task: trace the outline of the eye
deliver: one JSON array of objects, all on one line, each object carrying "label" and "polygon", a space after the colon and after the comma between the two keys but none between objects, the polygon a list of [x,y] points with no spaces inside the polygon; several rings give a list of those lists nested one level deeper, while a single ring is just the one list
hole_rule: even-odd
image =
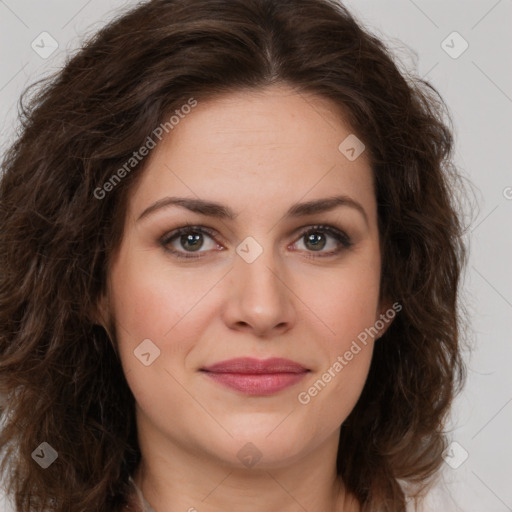
[{"label": "eye", "polygon": [[[161,240],[161,242],[165,249],[180,258],[189,259],[202,257],[199,255],[187,255],[186,253],[192,252],[208,252],[199,250],[204,247],[204,239],[205,235],[211,240],[210,249],[219,248],[221,247],[213,240],[214,231],[202,226],[185,226],[171,232]],[[185,249],[185,254],[181,251],[176,249],[176,245],[180,246],[183,249]],[[169,245],[173,246],[175,248],[168,248]]]},{"label": "eye", "polygon": [[[299,241],[302,241],[308,252],[320,253],[318,256],[314,255],[309,255],[306,257],[326,257],[335,255],[352,246],[352,242],[347,234],[331,226],[321,225],[309,227],[307,230],[301,232]],[[329,246],[329,238],[331,238],[331,249],[327,251],[322,250],[328,246]]]},{"label": "eye", "polygon": [[[202,258],[201,253],[208,252],[215,249],[220,250],[225,249],[214,240],[215,231],[203,226],[196,226],[188,225],[177,229],[166,235],[160,242],[166,251],[171,253],[179,258],[188,259]],[[318,225],[309,227],[300,233],[298,242],[303,241],[306,253],[318,253],[318,255],[307,255],[312,258],[333,256],[337,254],[353,245],[348,235],[334,227],[325,225]],[[330,245],[331,250],[325,251],[323,250]],[[210,240],[205,245],[205,237]],[[192,253],[198,253],[196,256]]]}]

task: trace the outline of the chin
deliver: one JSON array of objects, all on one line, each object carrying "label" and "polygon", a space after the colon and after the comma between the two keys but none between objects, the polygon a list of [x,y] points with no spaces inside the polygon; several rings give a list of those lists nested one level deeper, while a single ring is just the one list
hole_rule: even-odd
[{"label": "chin", "polygon": [[[233,439],[224,436],[215,453],[216,457],[222,459],[226,464],[240,468],[255,469],[272,469],[289,466],[314,449],[317,443],[322,441],[317,437],[306,436],[303,429],[297,428],[293,433],[281,427],[276,427],[277,423],[274,422],[272,428],[264,430],[240,426],[241,435],[233,435]],[[207,448],[211,451],[212,445]]]}]

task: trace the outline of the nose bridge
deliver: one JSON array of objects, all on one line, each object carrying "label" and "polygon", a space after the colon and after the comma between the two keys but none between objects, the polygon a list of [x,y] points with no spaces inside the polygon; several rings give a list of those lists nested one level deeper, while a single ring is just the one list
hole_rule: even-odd
[{"label": "nose bridge", "polygon": [[293,319],[293,307],[289,290],[286,285],[279,257],[273,247],[265,247],[249,236],[238,247],[232,275],[233,293],[229,294],[231,298],[229,321],[246,324],[261,333],[278,326],[289,324]]},{"label": "nose bridge", "polygon": [[272,247],[258,249],[255,242],[249,240],[242,243],[238,253],[249,248],[248,259],[241,255],[236,263],[236,269],[239,274],[239,278],[245,283],[244,289],[244,293],[254,301],[255,305],[262,300],[261,308],[263,304],[274,305],[279,302],[283,291],[283,284],[279,278],[278,270],[279,264],[276,260],[276,256]]}]

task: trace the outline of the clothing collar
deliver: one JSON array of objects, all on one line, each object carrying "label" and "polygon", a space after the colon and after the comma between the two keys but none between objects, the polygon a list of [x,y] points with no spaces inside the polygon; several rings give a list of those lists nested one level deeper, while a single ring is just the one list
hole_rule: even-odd
[{"label": "clothing collar", "polygon": [[156,512],[154,509],[147,501],[144,497],[141,490],[139,488],[131,476],[129,476],[129,481],[135,490],[139,503],[142,508],[143,512]]}]

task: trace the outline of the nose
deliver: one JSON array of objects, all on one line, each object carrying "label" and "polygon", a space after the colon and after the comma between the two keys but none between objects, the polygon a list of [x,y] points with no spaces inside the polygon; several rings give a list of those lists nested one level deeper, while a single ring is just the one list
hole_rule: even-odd
[{"label": "nose", "polygon": [[236,256],[233,270],[229,273],[228,294],[223,313],[224,321],[229,328],[250,333],[259,337],[270,337],[276,334],[282,334],[292,328],[296,320],[296,308],[294,304],[294,296],[289,279],[287,279],[281,265],[277,267],[274,257],[270,251],[265,251],[254,261],[249,263],[240,257]]}]

